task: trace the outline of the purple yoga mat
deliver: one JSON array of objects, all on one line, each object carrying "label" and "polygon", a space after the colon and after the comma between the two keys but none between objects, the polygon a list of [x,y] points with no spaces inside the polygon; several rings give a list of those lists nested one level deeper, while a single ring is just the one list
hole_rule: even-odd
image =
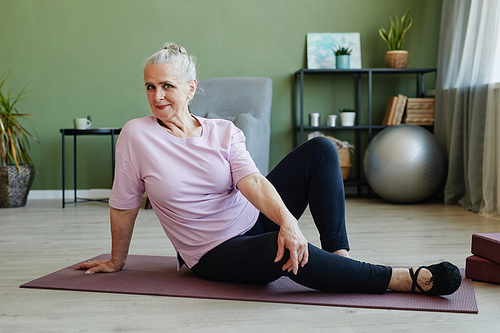
[{"label": "purple yoga mat", "polygon": [[[267,285],[247,285],[223,283],[208,281],[197,277],[185,267],[178,272],[176,270],[176,259],[172,257],[136,255],[129,255],[124,269],[118,273],[106,274],[84,275],[84,271],[74,269],[76,264],[21,285],[22,288],[31,288],[82,291],[185,297],[227,300],[254,301],[299,304],[369,308],[470,313],[478,312],[472,280],[464,279],[459,290],[452,295],[441,297],[426,296],[417,294],[390,292],[381,295],[367,294],[338,294],[321,292],[301,286],[288,278],[283,277]],[[109,259],[110,254],[104,254],[88,260],[98,260]]]}]

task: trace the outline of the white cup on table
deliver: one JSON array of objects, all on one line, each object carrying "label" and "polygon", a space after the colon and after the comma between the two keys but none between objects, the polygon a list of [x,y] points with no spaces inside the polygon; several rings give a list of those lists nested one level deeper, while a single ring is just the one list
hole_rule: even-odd
[{"label": "white cup on table", "polygon": [[85,118],[75,118],[74,120],[73,118],[74,128],[75,129],[80,130],[84,130],[91,129],[92,125],[92,123],[89,119]]}]

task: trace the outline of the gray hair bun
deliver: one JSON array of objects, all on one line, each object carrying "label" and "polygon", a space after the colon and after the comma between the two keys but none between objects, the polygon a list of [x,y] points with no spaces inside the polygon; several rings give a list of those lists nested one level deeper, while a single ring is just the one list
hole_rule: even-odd
[{"label": "gray hair bun", "polygon": [[182,54],[187,55],[187,52],[183,46],[177,45],[173,43],[167,43],[163,45],[162,50],[166,50],[170,52],[174,52]]},{"label": "gray hair bun", "polygon": [[146,66],[151,65],[165,63],[170,63],[177,62],[181,75],[182,79],[187,82],[191,82],[196,79],[196,58],[193,56],[189,56],[185,48],[181,46],[174,43],[165,43],[161,49],[150,57],[146,62]]}]

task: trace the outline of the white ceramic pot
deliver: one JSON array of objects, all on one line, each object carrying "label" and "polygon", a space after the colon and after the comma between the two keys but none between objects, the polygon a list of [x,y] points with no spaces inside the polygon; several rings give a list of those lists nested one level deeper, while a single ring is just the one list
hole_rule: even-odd
[{"label": "white ceramic pot", "polygon": [[354,126],[354,124],[356,112],[341,112],[340,114],[342,126]]}]

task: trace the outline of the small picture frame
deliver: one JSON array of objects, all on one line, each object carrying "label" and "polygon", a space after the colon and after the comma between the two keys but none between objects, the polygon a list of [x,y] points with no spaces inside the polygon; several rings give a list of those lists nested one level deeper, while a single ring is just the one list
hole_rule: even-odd
[{"label": "small picture frame", "polygon": [[361,56],[360,33],[355,32],[353,33],[307,33],[307,69],[331,69],[336,68],[334,50],[340,47],[350,48],[352,51],[350,55],[350,69],[362,69]]}]

